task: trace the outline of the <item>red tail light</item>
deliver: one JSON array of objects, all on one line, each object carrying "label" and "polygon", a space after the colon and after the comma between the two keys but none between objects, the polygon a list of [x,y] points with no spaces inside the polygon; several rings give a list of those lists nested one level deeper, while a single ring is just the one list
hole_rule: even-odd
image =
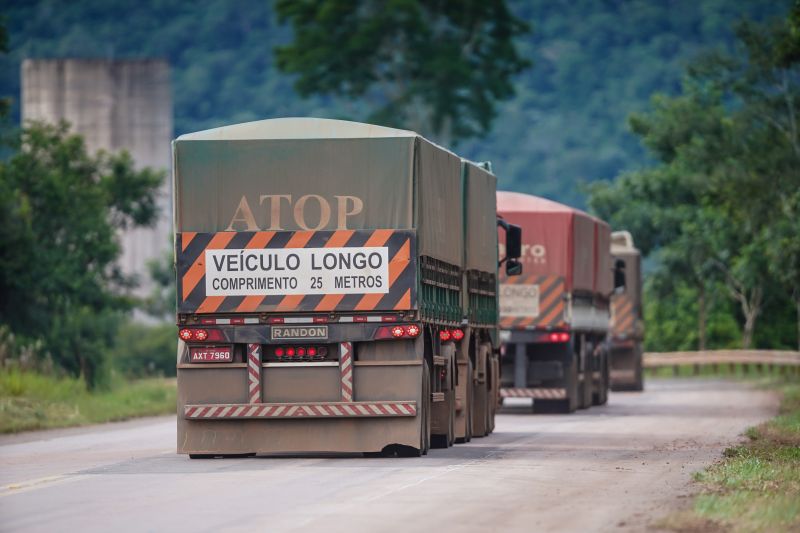
[{"label": "red tail light", "polygon": [[451,340],[451,332],[448,330],[441,330],[439,333],[440,340],[443,342],[447,342],[447,341]]},{"label": "red tail light", "polygon": [[375,333],[374,339],[378,340],[406,338],[414,338],[420,335],[421,329],[418,325],[414,324],[403,326],[404,325],[385,326],[378,327]]},{"label": "red tail light", "polygon": [[186,328],[179,329],[179,338],[185,341],[190,341],[192,340],[202,342],[207,340],[218,341],[224,340],[224,338],[221,331],[217,330],[194,329]]},{"label": "red tail light", "polygon": [[553,342],[564,343],[570,341],[570,334],[566,332],[551,332],[547,338],[549,342]]},{"label": "red tail light", "polygon": [[290,357],[294,357],[296,355],[296,351],[294,347],[288,347],[286,350],[286,355]]},{"label": "red tail light", "polygon": [[280,347],[276,347],[274,351],[275,356],[279,357],[283,357],[285,355],[285,351],[284,348]]},{"label": "red tail light", "polygon": [[455,329],[450,331],[453,340],[458,341],[462,340],[464,337],[464,332],[460,329]]},{"label": "red tail light", "polygon": [[306,355],[306,349],[303,347],[298,347],[296,352],[298,357],[301,357]]},{"label": "red tail light", "polygon": [[317,354],[317,349],[314,347],[309,347],[307,351],[307,354],[310,356],[316,356]]}]

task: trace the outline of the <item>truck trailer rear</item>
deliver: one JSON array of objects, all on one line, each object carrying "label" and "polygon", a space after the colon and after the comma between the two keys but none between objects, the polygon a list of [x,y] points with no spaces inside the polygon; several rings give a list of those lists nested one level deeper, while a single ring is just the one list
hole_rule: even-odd
[{"label": "truck trailer rear", "polygon": [[639,250],[635,246],[631,234],[626,231],[612,232],[611,243],[611,252],[619,268],[623,268],[626,276],[626,285],[623,291],[616,292],[611,298],[611,332],[610,367],[611,389],[617,391],[625,390],[636,391],[643,391],[643,353],[644,327],[641,294],[642,294],[641,257]]},{"label": "truck trailer rear", "polygon": [[[488,377],[492,361],[479,359],[485,349],[496,355],[496,297],[472,304],[470,288],[497,284],[497,240],[493,194],[472,205],[465,191],[471,190],[460,158],[414,133],[365,124],[321,119],[277,119],[237,125],[181,136],[173,143],[175,178],[175,246],[178,289],[178,451],[193,457],[282,452],[395,452],[422,455],[432,443],[446,446],[466,435],[467,423],[457,436],[458,423],[482,411],[483,426],[472,430],[484,435],[492,425],[497,386],[479,386],[481,374]],[[457,358],[464,352],[473,364],[473,375],[459,381]],[[490,247],[488,252],[464,244],[476,238]],[[460,398],[456,390],[465,380],[471,383]],[[476,216],[484,222],[476,229],[468,224]]]},{"label": "truck trailer rear", "polygon": [[501,396],[532,398],[534,412],[568,412],[606,402],[609,384],[608,349],[607,339],[610,319],[609,299],[613,291],[613,267],[610,252],[610,229],[607,224],[581,211],[541,198],[520,193],[498,192],[498,214],[507,220],[522,227],[523,239],[521,261],[526,274],[517,278],[501,280],[500,319],[504,348]]}]

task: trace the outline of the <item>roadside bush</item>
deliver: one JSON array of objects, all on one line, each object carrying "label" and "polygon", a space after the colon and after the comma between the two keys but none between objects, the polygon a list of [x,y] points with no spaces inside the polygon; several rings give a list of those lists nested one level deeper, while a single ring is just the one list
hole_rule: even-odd
[{"label": "roadside bush", "polygon": [[176,375],[175,358],[177,343],[176,327],[171,324],[147,325],[139,323],[128,323],[119,328],[112,354],[113,366],[127,378],[136,378],[156,376],[174,377]]}]

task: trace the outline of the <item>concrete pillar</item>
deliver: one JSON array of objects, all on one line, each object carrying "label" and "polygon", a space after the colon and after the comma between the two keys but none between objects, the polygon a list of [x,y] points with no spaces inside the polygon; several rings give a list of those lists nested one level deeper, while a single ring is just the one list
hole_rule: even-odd
[{"label": "concrete pillar", "polygon": [[[90,152],[128,150],[138,168],[149,167],[169,171],[171,167],[171,140],[173,136],[173,111],[168,64],[162,60],[43,59],[27,59],[21,66],[22,90],[21,100],[22,120],[38,120],[54,123],[65,120],[70,123],[73,131],[82,135]],[[160,258],[171,245],[171,198],[172,192],[171,177],[169,172],[158,196],[159,216],[153,228],[127,230],[121,233],[122,252],[120,263],[123,273],[136,275],[141,283],[135,294],[147,295],[152,287],[146,265],[149,260]]]}]

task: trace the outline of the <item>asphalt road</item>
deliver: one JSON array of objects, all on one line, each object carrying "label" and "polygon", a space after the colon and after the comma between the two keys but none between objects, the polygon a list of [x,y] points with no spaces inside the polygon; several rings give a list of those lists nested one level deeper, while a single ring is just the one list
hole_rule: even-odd
[{"label": "asphalt road", "polygon": [[85,428],[0,437],[0,531],[340,531],[345,532],[410,531],[640,531],[679,502],[689,492],[691,474],[714,461],[747,427],[774,416],[778,403],[772,394],[737,383],[693,379],[649,382],[644,393],[612,393],[609,405],[570,415],[531,415],[527,406],[517,404],[503,410],[494,435],[417,459],[342,457],[311,457],[193,460],[175,454],[175,419],[167,417]]}]

